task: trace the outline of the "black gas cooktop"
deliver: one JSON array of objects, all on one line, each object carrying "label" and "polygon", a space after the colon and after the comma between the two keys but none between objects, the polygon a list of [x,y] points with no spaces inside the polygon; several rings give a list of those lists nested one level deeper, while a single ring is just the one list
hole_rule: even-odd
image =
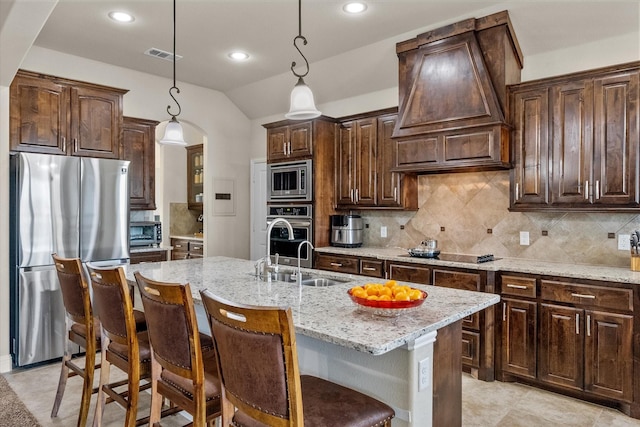
[{"label": "black gas cooktop", "polygon": [[412,253],[412,254],[401,255],[407,257],[418,257],[446,261],[477,264],[481,263],[494,261],[499,259],[492,254],[474,255],[459,254],[449,253],[440,253],[436,256],[417,256]]}]

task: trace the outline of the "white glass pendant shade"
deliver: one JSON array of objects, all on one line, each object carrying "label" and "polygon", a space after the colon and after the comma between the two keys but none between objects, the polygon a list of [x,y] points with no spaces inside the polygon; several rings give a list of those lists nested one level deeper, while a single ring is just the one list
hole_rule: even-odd
[{"label": "white glass pendant shade", "polygon": [[290,100],[290,111],[284,116],[288,119],[295,120],[302,120],[315,118],[321,115],[321,112],[316,109],[313,94],[310,88],[305,83],[301,76],[292,90]]},{"label": "white glass pendant shade", "polygon": [[171,117],[173,118],[167,123],[164,136],[159,142],[160,144],[169,145],[173,145],[186,146],[187,144],[184,140],[183,131],[182,127],[175,117]]}]

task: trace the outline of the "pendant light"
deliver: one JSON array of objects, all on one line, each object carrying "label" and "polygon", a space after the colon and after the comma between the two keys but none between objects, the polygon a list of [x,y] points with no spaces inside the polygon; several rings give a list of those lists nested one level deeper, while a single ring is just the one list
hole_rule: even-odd
[{"label": "pendant light", "polygon": [[176,114],[171,114],[171,105],[167,106],[167,112],[171,115],[171,119],[166,125],[164,137],[159,142],[160,144],[186,146],[187,144],[184,140],[182,127],[176,118],[181,113],[181,108],[173,93],[174,89],[176,93],[180,93],[179,89],[176,85],[176,0],[173,0],[173,85],[169,90],[169,94],[176,104],[178,109]]},{"label": "pendant light", "polygon": [[295,120],[302,120],[314,118],[320,116],[321,112],[316,109],[313,94],[311,90],[305,83],[303,79],[309,72],[309,64],[306,58],[296,43],[302,41],[304,45],[308,44],[306,38],[302,35],[301,12],[301,0],[298,0],[299,6],[299,34],[295,37],[293,42],[294,46],[298,51],[304,60],[306,65],[306,72],[302,75],[295,72],[296,61],[292,62],[291,67],[291,71],[299,79],[291,92],[290,101],[290,111],[284,116],[288,119]]}]

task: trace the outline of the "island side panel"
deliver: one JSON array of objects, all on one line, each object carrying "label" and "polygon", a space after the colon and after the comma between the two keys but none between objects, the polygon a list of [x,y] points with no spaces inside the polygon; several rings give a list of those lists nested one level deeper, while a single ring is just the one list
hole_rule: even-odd
[{"label": "island side panel", "polygon": [[433,372],[433,426],[461,427],[462,421],[462,370],[459,361],[461,357],[461,347],[462,321],[460,320],[438,330],[437,338],[434,347]]}]

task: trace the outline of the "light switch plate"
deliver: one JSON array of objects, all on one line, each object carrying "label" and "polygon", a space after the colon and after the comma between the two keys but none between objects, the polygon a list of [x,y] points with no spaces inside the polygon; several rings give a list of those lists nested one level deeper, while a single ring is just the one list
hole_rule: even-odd
[{"label": "light switch plate", "polygon": [[630,249],[630,235],[628,234],[619,234],[618,237],[618,250],[622,250],[629,251]]},{"label": "light switch plate", "polygon": [[529,232],[527,231],[521,231],[520,234],[520,245],[529,245],[530,243],[529,236]]},{"label": "light switch plate", "polygon": [[429,388],[431,380],[430,373],[431,366],[431,362],[429,357],[419,361],[418,386],[418,391],[422,391]]},{"label": "light switch plate", "polygon": [[380,230],[380,234],[382,238],[386,238],[387,236],[387,227],[385,226],[381,226]]}]

